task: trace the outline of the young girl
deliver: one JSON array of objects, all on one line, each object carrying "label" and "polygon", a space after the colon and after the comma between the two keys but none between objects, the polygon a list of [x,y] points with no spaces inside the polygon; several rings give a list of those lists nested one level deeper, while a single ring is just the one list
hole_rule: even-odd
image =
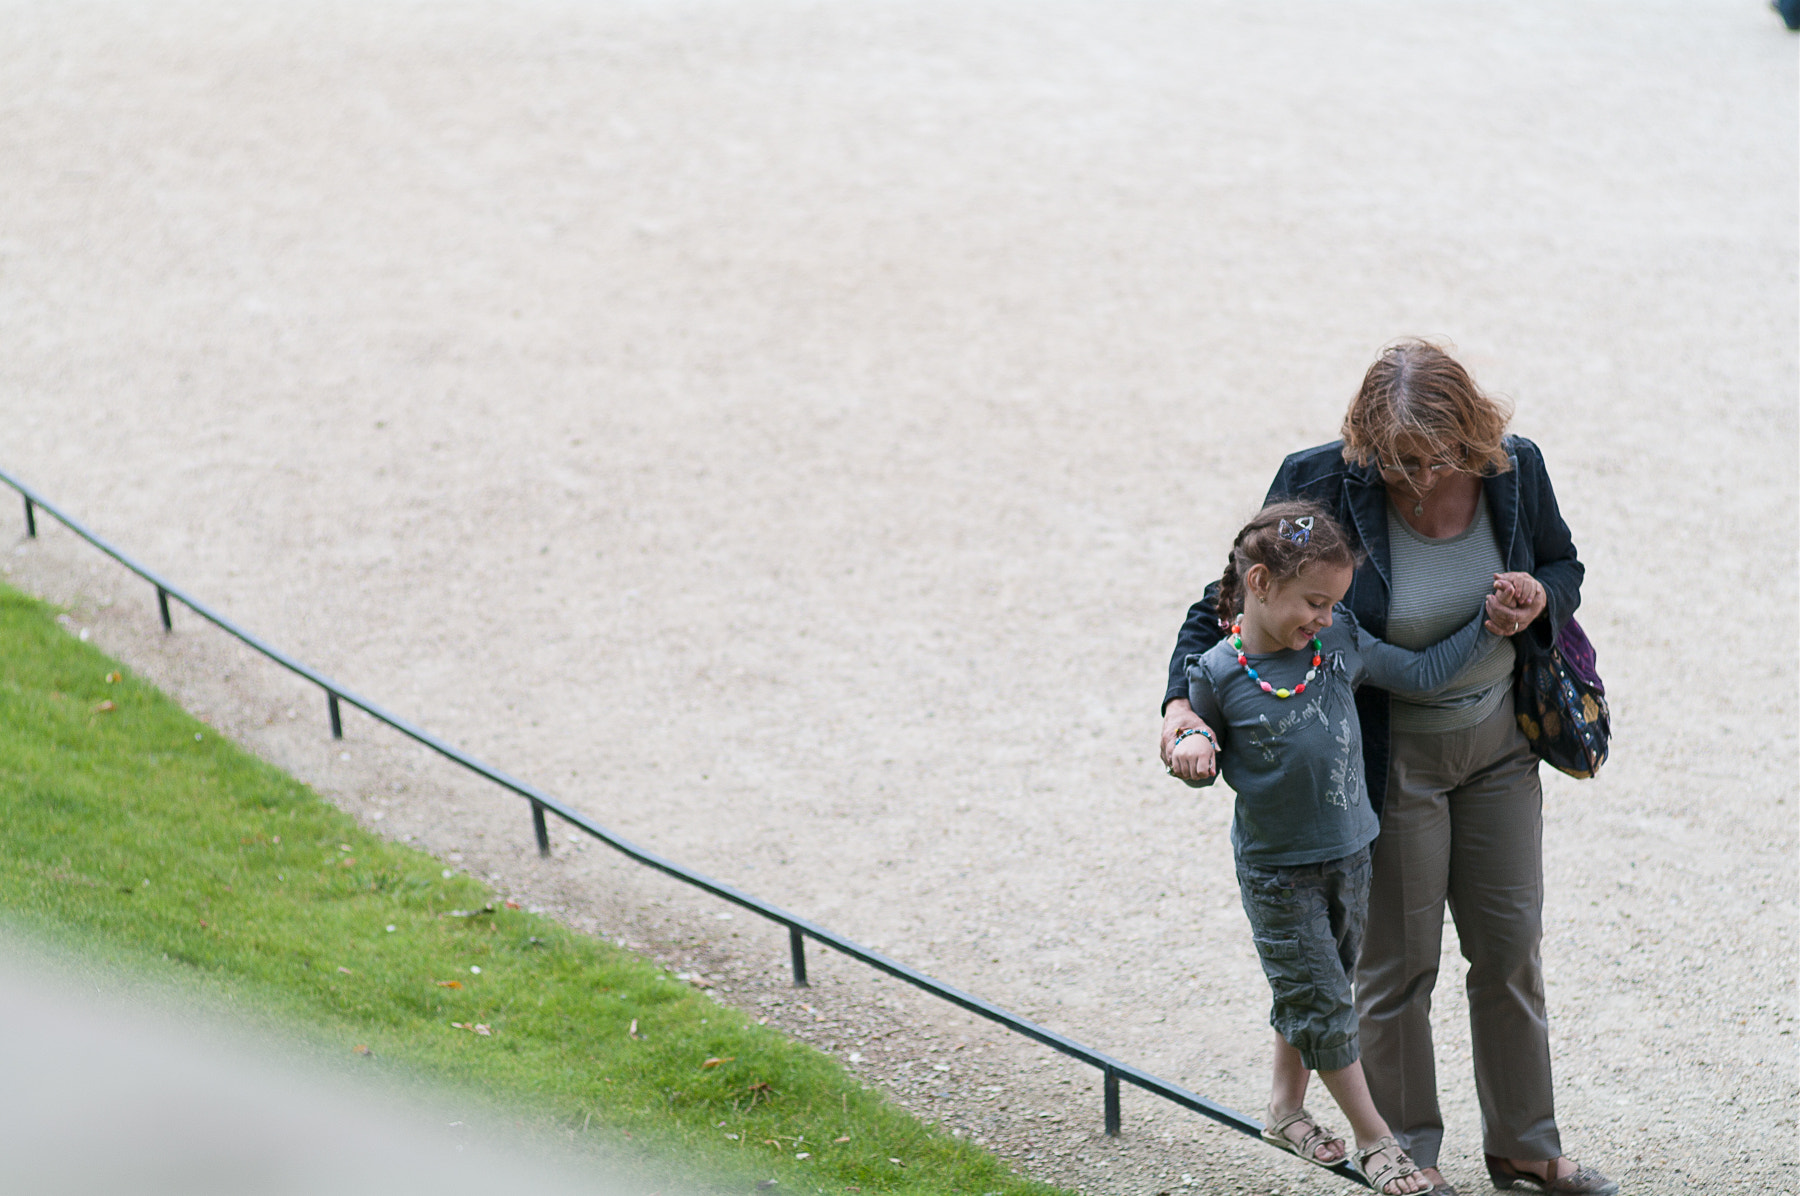
[{"label": "young girl", "polygon": [[1302,1104],[1311,1072],[1316,1070],[1353,1126],[1355,1166],[1377,1192],[1401,1196],[1431,1189],[1374,1108],[1360,1065],[1351,977],[1362,936],[1369,890],[1370,850],[1379,828],[1366,796],[1359,725],[1351,691],[1364,680],[1396,693],[1426,693],[1449,681],[1487,635],[1479,615],[1447,639],[1417,653],[1382,642],[1360,629],[1341,602],[1351,583],[1357,559],[1342,529],[1322,508],[1292,501],[1267,506],[1236,536],[1216,609],[1239,612],[1226,639],[1187,661],[1191,705],[1207,727],[1181,733],[1206,737],[1237,797],[1231,835],[1242,902],[1274,997],[1270,1020],[1276,1031],[1272,1092],[1264,1139],[1310,1162],[1331,1166],[1345,1158],[1344,1142],[1320,1126]]}]

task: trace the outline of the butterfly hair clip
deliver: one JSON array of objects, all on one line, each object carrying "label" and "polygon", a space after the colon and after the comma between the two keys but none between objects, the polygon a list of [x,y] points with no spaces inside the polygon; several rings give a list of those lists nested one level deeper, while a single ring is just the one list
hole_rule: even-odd
[{"label": "butterfly hair clip", "polygon": [[1308,545],[1314,522],[1313,516],[1303,516],[1291,522],[1285,519],[1279,520],[1278,531],[1280,537],[1298,545]]}]

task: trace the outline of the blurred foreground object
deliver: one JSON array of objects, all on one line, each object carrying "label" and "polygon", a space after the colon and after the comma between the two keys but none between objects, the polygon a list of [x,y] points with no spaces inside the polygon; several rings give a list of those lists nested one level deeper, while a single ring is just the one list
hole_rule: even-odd
[{"label": "blurred foreground object", "polygon": [[[539,1145],[505,1142],[491,1128],[499,1115],[467,1098],[402,1092],[364,1048],[346,1042],[341,1065],[316,1046],[255,1039],[216,1013],[182,1009],[183,1001],[140,978],[50,956],[17,937],[0,935],[0,1076],[0,1192],[70,1195],[131,1193],[135,1196],[406,1193],[440,1196],[520,1190],[550,1195],[647,1191],[631,1180],[595,1177],[596,1162]],[[372,1069],[366,1078],[344,1073]]]}]

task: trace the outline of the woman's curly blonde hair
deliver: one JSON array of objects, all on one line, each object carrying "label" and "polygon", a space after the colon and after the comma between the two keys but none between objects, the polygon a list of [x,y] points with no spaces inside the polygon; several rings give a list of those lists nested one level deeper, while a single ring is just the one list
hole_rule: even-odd
[{"label": "woman's curly blonde hair", "polygon": [[1436,458],[1452,461],[1465,472],[1488,475],[1506,472],[1511,466],[1503,440],[1513,411],[1508,402],[1483,393],[1464,368],[1443,347],[1424,339],[1406,338],[1387,345],[1366,372],[1360,389],[1347,412],[1341,429],[1344,459],[1362,465],[1398,462],[1401,442],[1424,447]]}]

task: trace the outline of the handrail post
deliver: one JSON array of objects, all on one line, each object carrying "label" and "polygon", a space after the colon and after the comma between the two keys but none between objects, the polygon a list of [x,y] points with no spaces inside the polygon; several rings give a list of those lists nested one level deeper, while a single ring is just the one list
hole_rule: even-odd
[{"label": "handrail post", "polygon": [[328,691],[328,709],[332,739],[342,739],[343,735],[340,709],[338,696],[334,692]]},{"label": "handrail post", "polygon": [[544,807],[541,803],[534,800],[531,804],[531,809],[534,829],[539,855],[545,858],[549,857],[551,852]]},{"label": "handrail post", "polygon": [[1105,1134],[1110,1137],[1118,1137],[1121,1132],[1120,1098],[1118,1073],[1113,1067],[1106,1067],[1104,1071],[1104,1112]]},{"label": "handrail post", "polygon": [[160,585],[156,591],[161,624],[165,632],[172,632],[172,623],[167,592]]},{"label": "handrail post", "polygon": [[35,538],[37,534],[35,519],[34,504],[27,495],[24,499],[24,511],[28,538]]},{"label": "handrail post", "polygon": [[806,966],[804,939],[798,928],[790,927],[790,946],[793,976],[794,987],[809,987]]}]

